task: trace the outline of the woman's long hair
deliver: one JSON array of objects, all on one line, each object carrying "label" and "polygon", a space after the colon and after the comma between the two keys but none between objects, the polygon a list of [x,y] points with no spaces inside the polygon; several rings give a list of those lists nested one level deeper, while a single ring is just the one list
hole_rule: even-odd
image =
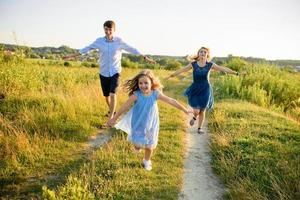
[{"label": "woman's long hair", "polygon": [[202,47],[197,51],[197,55],[187,56],[187,60],[189,60],[191,62],[198,61],[199,59],[199,54],[200,50],[204,49],[205,50],[209,53],[208,54],[207,58],[209,61],[210,57],[210,49],[207,47]]},{"label": "woman's long hair", "polygon": [[144,70],[142,71],[134,77],[132,79],[126,80],[124,85],[123,86],[124,90],[125,89],[127,93],[128,91],[129,96],[133,94],[133,92],[139,90],[138,83],[138,82],[141,77],[146,76],[151,80],[151,90],[160,90],[164,87],[163,86],[160,82],[158,78],[155,77],[151,70]]}]

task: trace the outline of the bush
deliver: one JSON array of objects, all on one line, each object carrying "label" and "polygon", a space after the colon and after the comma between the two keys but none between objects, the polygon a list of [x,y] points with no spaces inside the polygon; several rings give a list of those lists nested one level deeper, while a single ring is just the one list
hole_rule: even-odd
[{"label": "bush", "polygon": [[181,67],[181,63],[176,60],[172,59],[173,60],[168,60],[167,65],[166,63],[166,68],[164,69],[169,70],[176,70],[180,68]]},{"label": "bush", "polygon": [[98,67],[98,64],[94,63],[93,64],[92,62],[91,67],[94,68]]},{"label": "bush", "polygon": [[139,64],[131,61],[129,58],[124,57],[122,60],[122,64],[121,62],[122,67],[127,68],[138,68],[139,66]]},{"label": "bush", "polygon": [[67,61],[65,61],[64,64],[64,66],[68,67],[71,66],[71,63]]},{"label": "bush", "polygon": [[231,57],[227,63],[226,66],[236,71],[240,71],[245,69],[243,68],[247,67],[245,66],[248,65],[247,61],[244,60],[240,58],[236,57]]},{"label": "bush", "polygon": [[[265,107],[271,106],[273,105],[281,109],[282,111],[286,112],[300,107],[300,86],[299,88],[300,82],[297,77],[293,74],[284,70],[279,69],[278,67],[267,65],[253,65],[252,67],[247,69],[247,75],[243,77],[239,76],[219,76],[218,79],[214,83],[214,89],[216,98],[237,98],[247,100],[249,101]],[[242,67],[236,64],[236,68],[240,68]]]}]

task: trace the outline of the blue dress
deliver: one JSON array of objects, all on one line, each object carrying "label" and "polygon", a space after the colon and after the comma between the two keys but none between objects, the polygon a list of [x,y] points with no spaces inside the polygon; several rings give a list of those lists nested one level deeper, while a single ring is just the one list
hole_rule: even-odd
[{"label": "blue dress", "polygon": [[118,129],[122,130],[128,134],[128,140],[137,146],[144,148],[155,148],[157,144],[158,140],[159,128],[159,116],[157,103],[158,91],[154,90],[148,95],[146,97],[139,89],[133,93],[137,96],[137,99],[133,106],[122,118],[115,126]]},{"label": "blue dress", "polygon": [[188,104],[193,108],[203,110],[207,109],[211,109],[213,105],[213,95],[212,88],[209,81],[209,73],[211,68],[213,64],[212,62],[206,62],[206,64],[204,67],[200,67],[197,63],[198,62],[192,62],[193,72],[193,83],[186,90],[184,94],[187,96],[188,100]]}]

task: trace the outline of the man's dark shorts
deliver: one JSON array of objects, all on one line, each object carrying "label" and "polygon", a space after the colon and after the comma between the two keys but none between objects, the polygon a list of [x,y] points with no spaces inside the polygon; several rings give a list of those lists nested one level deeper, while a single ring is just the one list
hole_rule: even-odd
[{"label": "man's dark shorts", "polygon": [[107,97],[109,96],[109,93],[116,93],[117,89],[119,85],[120,79],[119,81],[120,77],[120,74],[118,73],[116,74],[111,77],[107,77],[103,76],[100,74],[99,74],[102,90],[104,96]]}]

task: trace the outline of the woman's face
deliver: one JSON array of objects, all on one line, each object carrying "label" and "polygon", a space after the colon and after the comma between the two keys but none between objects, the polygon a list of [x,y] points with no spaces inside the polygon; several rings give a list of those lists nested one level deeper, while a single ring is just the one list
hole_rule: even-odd
[{"label": "woman's face", "polygon": [[138,81],[138,86],[142,93],[145,94],[149,94],[151,91],[152,86],[150,78],[147,76],[143,76],[139,78]]},{"label": "woman's face", "polygon": [[205,49],[200,49],[198,52],[198,56],[201,58],[207,59],[208,57],[208,51]]}]

